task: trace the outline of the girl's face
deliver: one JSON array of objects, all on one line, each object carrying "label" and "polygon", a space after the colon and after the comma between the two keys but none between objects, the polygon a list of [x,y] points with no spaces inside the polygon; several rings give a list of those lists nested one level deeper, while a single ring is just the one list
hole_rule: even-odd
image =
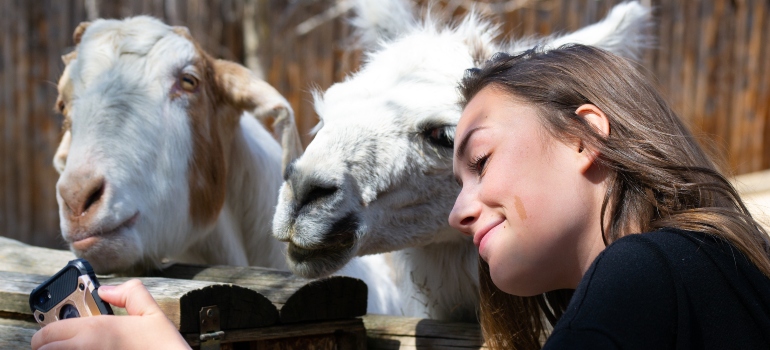
[{"label": "girl's face", "polygon": [[601,204],[604,196],[603,173],[593,162],[595,155],[582,147],[580,142],[566,143],[554,139],[543,127],[535,109],[526,103],[518,102],[512,95],[493,86],[488,86],[480,91],[468,104],[456,129],[454,172],[462,188],[448,220],[452,226],[472,236],[481,256],[489,264],[492,281],[503,291],[520,296],[528,296],[563,288],[575,288],[592,261],[604,247],[599,224]]}]

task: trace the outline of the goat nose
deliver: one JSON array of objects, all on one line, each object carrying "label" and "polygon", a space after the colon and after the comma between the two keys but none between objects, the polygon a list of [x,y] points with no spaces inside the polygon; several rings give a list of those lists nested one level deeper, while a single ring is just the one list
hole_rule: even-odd
[{"label": "goat nose", "polygon": [[72,174],[58,185],[61,197],[64,203],[69,210],[72,216],[81,216],[91,209],[97,208],[104,193],[106,183],[104,177],[92,174],[83,173]]}]

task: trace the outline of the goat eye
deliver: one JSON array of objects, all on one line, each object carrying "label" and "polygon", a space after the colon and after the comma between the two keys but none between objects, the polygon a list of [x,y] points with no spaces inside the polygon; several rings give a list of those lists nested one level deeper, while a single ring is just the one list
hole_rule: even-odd
[{"label": "goat eye", "polygon": [[186,91],[191,92],[195,90],[198,86],[199,82],[197,78],[190,74],[183,74],[180,78],[179,83],[181,88]]},{"label": "goat eye", "polygon": [[56,108],[59,113],[64,114],[66,107],[66,105],[63,100],[59,100],[58,102],[57,100]]},{"label": "goat eye", "polygon": [[451,125],[444,125],[442,126],[436,126],[430,127],[424,130],[423,134],[431,144],[442,147],[449,148],[453,148],[454,144],[454,140],[455,126]]}]

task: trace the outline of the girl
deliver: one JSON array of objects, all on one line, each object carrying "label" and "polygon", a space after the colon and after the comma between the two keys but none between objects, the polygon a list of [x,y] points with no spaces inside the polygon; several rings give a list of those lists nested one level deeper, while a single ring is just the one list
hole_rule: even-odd
[{"label": "girl", "polygon": [[552,50],[534,49],[517,56],[498,54],[482,68],[469,70],[461,84],[464,111],[456,130],[454,171],[462,190],[449,217],[451,225],[472,236],[481,256],[481,324],[486,339],[491,348],[539,348],[549,326],[543,318],[556,325],[544,348],[638,348],[642,349],[705,348],[770,348],[770,243],[767,235],[748,213],[740,197],[649,82],[628,61],[593,47],[574,45]]}]

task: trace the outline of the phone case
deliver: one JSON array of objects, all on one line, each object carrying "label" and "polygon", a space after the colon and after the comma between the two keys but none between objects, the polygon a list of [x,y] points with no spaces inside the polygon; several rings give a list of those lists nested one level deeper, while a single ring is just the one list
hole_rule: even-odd
[{"label": "phone case", "polygon": [[43,326],[58,320],[70,318],[100,315],[113,314],[110,305],[102,301],[97,292],[100,285],[90,264],[85,259],[76,259],[71,261],[62,269],[33,290],[30,294],[29,303],[36,321]]}]

